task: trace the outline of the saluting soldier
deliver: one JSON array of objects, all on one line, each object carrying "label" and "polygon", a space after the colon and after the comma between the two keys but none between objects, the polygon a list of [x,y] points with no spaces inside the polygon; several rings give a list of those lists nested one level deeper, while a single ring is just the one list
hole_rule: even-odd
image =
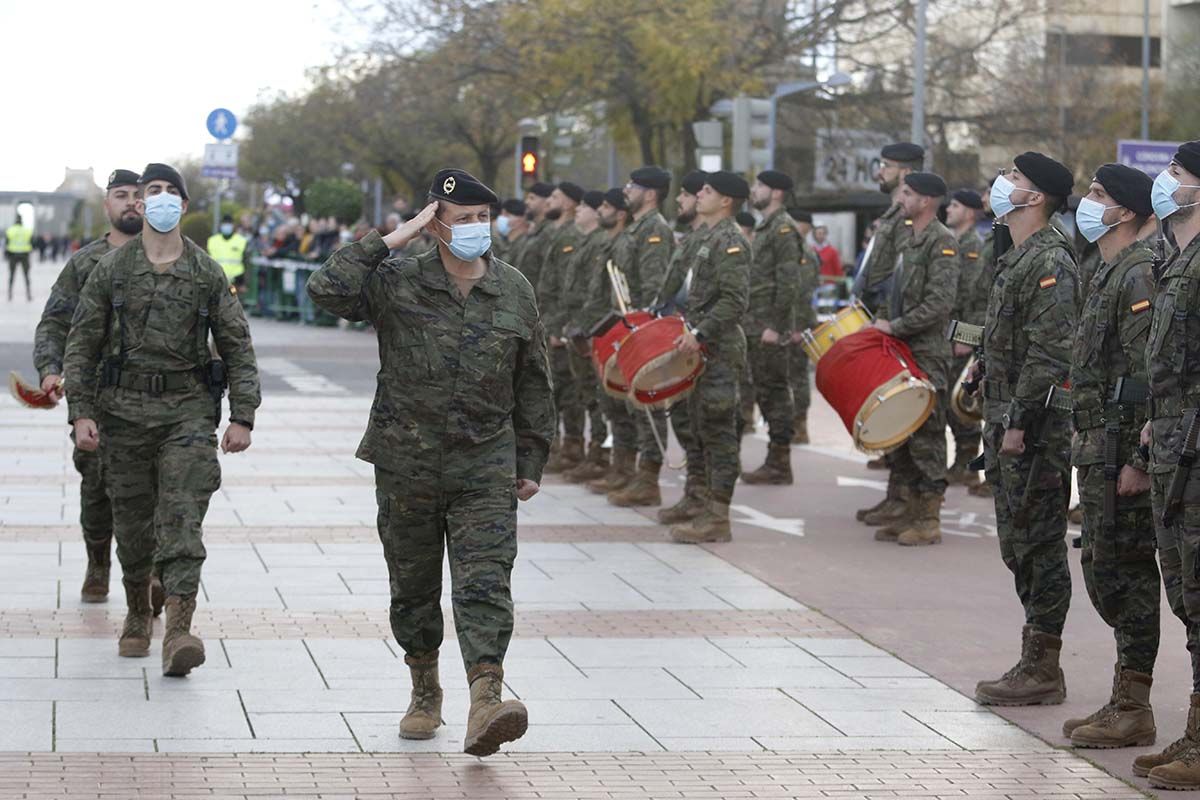
[{"label": "saluting soldier", "polygon": [[1143,172],[1117,163],[1100,166],[1075,214],[1079,232],[1088,242],[1097,243],[1102,260],[1086,296],[1075,335],[1070,376],[1075,434],[1072,450],[1084,515],[1081,562],[1089,597],[1100,616],[1114,631],[1118,654],[1110,700],[1090,716],[1065,721],[1063,731],[1075,746],[1108,748],[1152,744],[1157,734],[1149,698],[1159,641],[1160,578],[1156,562],[1148,465],[1139,450],[1139,436],[1147,418],[1145,357],[1154,291],[1153,252],[1137,236],[1151,213],[1151,178]]},{"label": "saluting soldier", "polygon": [[[438,171],[429,192],[430,202],[414,219],[383,238],[374,232],[336,252],[308,281],[307,292],[317,305],[345,319],[370,322],[379,333],[382,365],[368,428],[356,455],[375,465],[379,531],[390,576],[392,630],[410,668],[413,685],[410,706],[400,724],[401,738],[431,739],[442,723],[438,652],[444,636],[441,603],[443,550],[448,548],[455,625],[471,695],[464,752],[482,757],[496,752],[501,744],[525,734],[528,712],[518,700],[501,701],[504,657],[514,628],[510,578],[517,549],[516,506],[537,494],[555,423],[546,338],[531,285],[517,270],[490,256],[490,206],[496,199],[492,190],[461,169]],[[388,252],[416,235],[424,227],[439,241],[436,248],[414,258],[388,259]]]},{"label": "saluting soldier", "polygon": [[1013,169],[995,179],[990,195],[992,209],[1008,226],[1014,246],[1000,257],[988,304],[983,343],[986,369],[983,385],[985,425],[983,441],[987,479],[994,487],[998,537],[1002,558],[1014,577],[1016,591],[1025,611],[1021,660],[998,679],[977,684],[975,698],[981,704],[1026,705],[1062,703],[1066,685],[1059,663],[1061,636],[1072,592],[1065,539],[1069,478],[1070,419],[1052,400],[1051,387],[1063,387],[1069,376],[1071,338],[1063,332],[1075,330],[1079,295],[1073,250],[1067,240],[1049,224],[1051,216],[1064,204],[1074,182],[1068,167],[1049,157],[1031,150],[1015,157]]},{"label": "saluting soldier", "polygon": [[[211,496],[221,486],[216,434],[224,389],[228,383],[230,420],[220,444],[223,451],[234,454],[249,447],[260,392],[256,362],[244,313],[220,265],[178,230],[189,199],[183,177],[169,165],[151,163],[141,173],[143,232],[102,258],[83,287],[67,341],[65,360],[68,408],[77,446],[86,451],[101,450],[128,608],[117,651],[124,657],[149,656],[152,614],[150,587],[152,569],[157,569],[166,593],[162,674],[181,677],[205,662],[204,643],[190,632],[205,555],[201,529]],[[210,334],[220,361],[210,356]]]},{"label": "saluting soldier", "polygon": [[[955,235],[960,258],[959,283],[952,318],[965,321],[972,292],[981,272],[980,254],[984,245],[976,227],[983,208],[983,200],[977,192],[964,188],[953,192],[946,214],[946,224]],[[955,456],[947,476],[947,482],[952,485],[976,486],[980,483],[978,473],[969,469],[968,465],[979,453],[981,442],[981,424],[964,422],[952,413],[947,413],[947,421],[955,441]],[[952,345],[953,357],[949,378],[951,388],[966,366],[973,352],[969,346],[956,343]],[[982,320],[971,324],[982,324]]]}]

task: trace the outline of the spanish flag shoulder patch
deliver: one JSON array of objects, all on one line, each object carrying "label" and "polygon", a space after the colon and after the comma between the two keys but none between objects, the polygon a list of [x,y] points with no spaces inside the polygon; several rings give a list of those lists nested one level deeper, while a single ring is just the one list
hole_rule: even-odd
[{"label": "spanish flag shoulder patch", "polygon": [[913,224],[911,219],[904,219],[904,224],[910,228]]},{"label": "spanish flag shoulder patch", "polygon": [[1151,307],[1151,302],[1146,298],[1131,305],[1131,312],[1135,314],[1142,312]]},{"label": "spanish flag shoulder patch", "polygon": [[237,289],[234,285],[229,287],[230,294],[236,296],[237,294]]},{"label": "spanish flag shoulder patch", "polygon": [[648,237],[647,242],[653,244],[662,242],[662,236],[655,235]]},{"label": "spanish flag shoulder patch", "polygon": [[944,256],[953,256],[957,254],[956,250],[949,248],[943,248],[940,253]]},{"label": "spanish flag shoulder patch", "polygon": [[785,225],[778,230],[779,234],[784,235],[794,232],[794,228]]},{"label": "spanish flag shoulder patch", "polygon": [[573,245],[567,245],[562,248],[562,253],[571,253],[575,249]]},{"label": "spanish flag shoulder patch", "polygon": [[965,252],[966,258],[973,259],[977,259],[980,253],[972,251]]},{"label": "spanish flag shoulder patch", "polygon": [[1052,276],[1046,277],[1039,280],[1039,287],[1043,289],[1051,288],[1057,284],[1057,278]]},{"label": "spanish flag shoulder patch", "polygon": [[726,254],[736,254],[741,252],[742,248],[739,246],[733,246],[726,249]]}]

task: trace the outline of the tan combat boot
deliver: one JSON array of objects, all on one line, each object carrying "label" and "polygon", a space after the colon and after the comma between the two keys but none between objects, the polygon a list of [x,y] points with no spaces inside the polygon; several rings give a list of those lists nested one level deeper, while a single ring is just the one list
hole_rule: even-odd
[{"label": "tan combat boot", "polygon": [[411,698],[409,706],[399,725],[399,734],[401,738],[419,740],[434,738],[437,729],[443,722],[441,714],[443,698],[443,692],[440,686],[438,672],[438,650],[418,657],[406,655],[404,661],[409,666],[412,682]]},{"label": "tan combat boot", "polygon": [[81,590],[81,601],[85,603],[99,603],[106,602],[109,592],[109,588],[111,564],[111,543],[106,543],[102,545],[87,545],[88,560],[85,577]]},{"label": "tan combat boot", "polygon": [[729,542],[732,538],[728,504],[710,500],[704,511],[689,522],[670,528],[669,535],[671,540],[677,543],[695,544],[719,542]]},{"label": "tan combat boot", "polygon": [[186,676],[192,669],[205,663],[205,653],[202,640],[192,634],[190,628],[196,605],[195,595],[183,596],[172,595],[166,598],[165,607],[166,616],[162,652],[163,676]]},{"label": "tan combat boot", "polygon": [[687,482],[683,496],[675,505],[657,511],[657,519],[660,524],[673,525],[689,521],[703,513],[707,505],[708,491],[698,479],[692,479]]},{"label": "tan combat boot", "polygon": [[941,494],[923,493],[916,496],[913,505],[913,520],[897,537],[898,544],[902,546],[923,546],[940,544],[942,540],[940,525],[940,514],[943,498]]},{"label": "tan combat boot", "polygon": [[563,438],[562,446],[560,452],[560,458],[562,465],[562,470],[565,471],[572,469],[584,461],[585,457],[584,438],[581,436],[569,436]]},{"label": "tan combat boot", "polygon": [[975,450],[961,449],[957,451],[954,465],[951,469],[952,474],[957,469],[956,480],[950,480],[950,475],[947,476],[948,482],[952,484],[957,483],[968,488],[979,485],[980,481],[978,472],[970,468],[970,464],[978,454]]},{"label": "tan combat boot", "polygon": [[492,755],[498,751],[501,744],[519,739],[526,732],[528,724],[528,714],[524,704],[515,700],[501,701],[503,671],[499,665],[479,664],[467,670],[471,701],[464,747],[464,753],[480,757]]},{"label": "tan combat boot", "polygon": [[1117,687],[1109,710],[1096,720],[1074,728],[1070,738],[1073,746],[1104,749],[1135,746],[1140,747],[1154,744],[1156,737],[1156,728],[1152,709],[1149,702],[1152,679],[1150,675],[1122,669],[1118,675]]},{"label": "tan combat boot", "polygon": [[807,412],[800,412],[795,415],[793,422],[794,431],[791,443],[798,445],[806,445],[810,443],[810,438],[807,425]]},{"label": "tan combat boot", "polygon": [[624,488],[632,480],[636,461],[636,450],[623,448],[613,448],[611,463],[606,475],[602,478],[589,482],[586,487],[591,491],[598,494],[605,494]]},{"label": "tan combat boot", "polygon": [[662,463],[647,463],[644,459],[639,465],[636,473],[632,481],[622,489],[611,492],[608,496],[609,503],[619,507],[636,507],[661,505],[662,501],[659,483],[659,475],[662,467]]},{"label": "tan combat boot", "polygon": [[1134,776],[1147,777],[1153,771],[1171,764],[1189,752],[1200,748],[1200,693],[1191,693],[1190,698],[1190,706],[1184,736],[1170,744],[1162,752],[1139,756],[1134,759],[1132,769]]},{"label": "tan combat boot", "polygon": [[793,484],[793,477],[790,460],[790,445],[783,445],[769,444],[765,463],[753,472],[742,473],[741,478],[743,482],[750,484],[789,485]]},{"label": "tan combat boot", "polygon": [[154,617],[159,617],[163,611],[166,597],[164,588],[159,576],[156,572],[151,575],[150,587],[151,609]]},{"label": "tan combat boot", "polygon": [[593,441],[588,447],[588,454],[584,461],[564,474],[564,478],[570,483],[584,483],[604,477],[607,473],[609,466],[608,452],[601,443]]},{"label": "tan combat boot", "polygon": [[1102,718],[1117,703],[1118,685],[1120,678],[1121,670],[1119,663],[1114,666],[1114,674],[1111,694],[1108,701],[1096,711],[1084,718],[1069,718],[1062,724],[1063,737],[1070,738],[1075,729],[1095,722]]},{"label": "tan combat boot", "polygon": [[884,502],[872,509],[864,510],[861,521],[866,525],[875,527],[893,524],[906,519],[913,499],[913,492],[912,487],[903,485],[894,487],[890,496],[886,498]]},{"label": "tan combat boot", "polygon": [[149,653],[152,627],[152,618],[150,602],[150,588],[148,582],[133,583],[125,578],[123,582],[125,590],[127,606],[127,612],[122,631],[119,638],[118,647],[119,655],[123,657],[147,657]]},{"label": "tan combat boot", "polygon": [[884,498],[874,505],[869,507],[858,509],[855,513],[855,517],[857,521],[862,522],[868,514],[876,513],[886,506],[898,499],[898,495],[903,489],[898,481],[889,476],[886,492]]},{"label": "tan combat boot", "polygon": [[1023,628],[1022,655],[1020,661],[997,680],[978,682],[975,694],[976,701],[982,705],[1020,706],[1048,704],[1061,704],[1066,698],[1065,678],[1059,666],[1059,658],[1062,644],[1060,637],[1038,631],[1027,625]]}]

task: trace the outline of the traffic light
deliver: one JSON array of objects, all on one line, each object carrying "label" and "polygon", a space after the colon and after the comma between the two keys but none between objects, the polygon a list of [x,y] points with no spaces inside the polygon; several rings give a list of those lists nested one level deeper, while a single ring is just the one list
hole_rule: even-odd
[{"label": "traffic light", "polygon": [[522,183],[522,187],[526,189],[539,179],[540,156],[539,151],[539,141],[537,136],[521,136],[519,166]]},{"label": "traffic light", "polygon": [[739,96],[734,98],[732,110],[732,147],[731,158],[733,171],[744,174],[767,168],[770,162],[772,130],[773,123],[771,110],[772,102],[768,99]]}]

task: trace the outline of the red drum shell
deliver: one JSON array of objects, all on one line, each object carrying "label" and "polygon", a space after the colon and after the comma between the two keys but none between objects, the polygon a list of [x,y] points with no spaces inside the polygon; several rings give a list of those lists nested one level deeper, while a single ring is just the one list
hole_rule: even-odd
[{"label": "red drum shell", "polygon": [[594,338],[592,358],[599,377],[608,393],[623,396],[629,389],[628,384],[621,385],[613,379],[621,373],[616,368],[615,359],[622,342],[639,326],[647,323],[655,319],[649,311],[637,310],[628,313],[623,319],[618,321],[603,334]]},{"label": "red drum shell", "polygon": [[686,329],[683,317],[670,316],[656,319],[637,328],[620,346],[617,352],[617,367],[628,386],[630,399],[639,406],[665,407],[691,390],[704,368],[704,359],[700,353],[685,354],[675,349],[675,341]]}]

